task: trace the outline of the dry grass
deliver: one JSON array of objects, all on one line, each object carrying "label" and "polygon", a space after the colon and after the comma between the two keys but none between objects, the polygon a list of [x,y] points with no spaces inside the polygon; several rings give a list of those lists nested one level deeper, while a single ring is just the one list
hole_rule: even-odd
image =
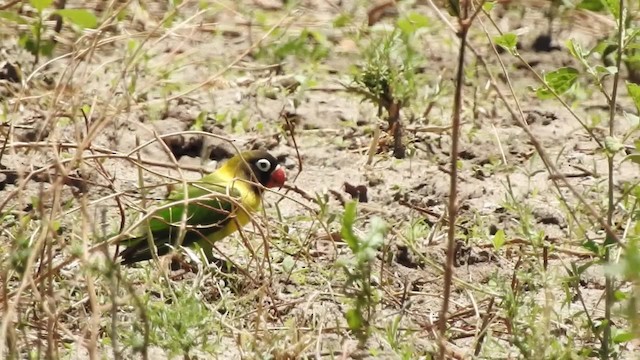
[{"label": "dry grass", "polygon": [[[614,137],[629,144],[637,135],[632,116],[610,111],[612,104],[634,108],[626,91],[610,96],[612,76],[596,86],[582,68],[579,86],[553,100],[539,101],[526,86],[541,87],[546,73],[567,63],[580,67],[565,49],[546,54],[524,47],[514,56],[499,51],[494,43],[498,33],[522,29],[521,7],[478,14],[469,28],[468,51],[457,82],[453,81],[459,49],[456,19],[431,3],[398,3],[367,26],[373,8],[363,1],[307,1],[271,9],[265,2],[185,1],[180,3],[127,1],[87,6],[99,18],[97,29],[80,29],[66,21],[59,34],[45,12],[43,38],[57,41],[53,53],[37,60],[20,45],[17,34],[29,34],[34,25],[4,21],[0,27],[0,41],[10,63],[21,67],[22,81],[0,80],[0,222],[0,307],[0,354],[9,358],[317,358],[434,358],[439,350],[448,358],[578,358],[585,357],[632,356],[637,329],[633,309],[636,279],[623,267],[631,266],[635,249],[637,165],[602,153]],[[131,268],[114,262],[119,241],[147,220],[170,186],[182,186],[214,167],[207,162],[247,148],[267,148],[282,158],[293,184],[266,196],[265,209],[242,231],[216,245],[216,252],[237,267],[233,273],[204,263],[196,251],[187,252],[193,270],[172,270],[169,259],[161,258]],[[387,66],[371,81],[386,82],[387,107],[352,84],[372,60],[394,24],[403,24],[387,50]],[[37,18],[32,6],[15,3],[0,7],[30,19]],[[523,11],[534,16],[529,28],[542,28],[546,20],[538,9]],[[362,197],[365,188],[367,200],[350,218],[350,197]],[[577,32],[562,17],[554,23],[557,33]],[[406,160],[391,157],[399,143],[406,147]],[[524,33],[518,38],[525,47],[538,33]],[[451,157],[452,135],[459,143],[458,159]],[[450,121],[454,94],[458,94],[455,122]],[[452,173],[458,201],[448,196]],[[404,128],[401,141],[393,138],[398,125]],[[613,267],[602,264],[608,250]]]}]

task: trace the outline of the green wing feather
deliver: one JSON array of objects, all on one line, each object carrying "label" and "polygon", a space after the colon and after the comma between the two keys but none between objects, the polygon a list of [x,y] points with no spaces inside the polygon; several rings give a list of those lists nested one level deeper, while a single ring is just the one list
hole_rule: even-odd
[{"label": "green wing feather", "polygon": [[[240,194],[238,190],[231,187],[227,188],[223,179],[219,179],[215,173],[207,176],[202,179],[187,186],[188,201],[185,201],[184,188],[174,190],[163,205],[175,204],[154,212],[148,224],[159,256],[167,254],[179,239],[180,227],[183,220],[183,215],[186,210],[185,235],[181,245],[187,246],[200,241],[205,241],[208,236],[222,229],[232,220],[235,204],[229,197],[239,200]],[[151,259],[152,255],[149,246],[147,224],[142,224],[139,229],[140,235],[122,242],[128,246],[121,254],[123,265]]]}]

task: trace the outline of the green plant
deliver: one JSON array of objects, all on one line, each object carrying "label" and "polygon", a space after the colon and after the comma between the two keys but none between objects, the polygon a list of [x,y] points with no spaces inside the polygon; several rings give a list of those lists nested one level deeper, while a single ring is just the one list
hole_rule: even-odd
[{"label": "green plant", "polygon": [[[597,89],[607,102],[608,122],[605,135],[593,131],[600,122],[600,117],[587,122],[570,109],[572,116],[577,120],[589,137],[598,146],[599,151],[595,156],[607,161],[606,196],[602,196],[600,201],[590,203],[568,183],[564,175],[553,175],[564,182],[580,202],[580,208],[585,210],[589,217],[597,221],[597,231],[604,229],[606,236],[604,241],[594,241],[592,236],[586,234],[590,228],[585,224],[580,224],[579,215],[577,211],[568,213],[578,225],[583,247],[592,252],[599,262],[615,268],[617,262],[611,255],[613,251],[621,251],[624,259],[633,259],[633,249],[625,245],[624,237],[628,237],[630,233],[626,231],[621,235],[612,228],[624,223],[633,228],[637,222],[626,212],[627,219],[617,219],[617,204],[629,195],[624,193],[620,200],[616,200],[615,177],[614,170],[620,162],[618,155],[626,148],[624,141],[637,134],[638,127],[637,115],[624,113],[631,125],[623,128],[616,115],[620,99],[619,85],[622,64],[627,63],[631,82],[627,82],[627,92],[636,105],[636,110],[640,112],[640,92],[633,82],[634,73],[629,66],[634,60],[634,53],[638,50],[637,37],[640,31],[633,23],[631,16],[635,4],[626,4],[622,1],[598,1],[584,0],[577,6],[594,10],[604,10],[615,22],[617,26],[611,37],[589,49],[573,39],[566,44],[570,54],[579,62],[580,67],[565,67],[550,71],[542,76],[535,74],[542,85],[535,90],[536,95],[543,100],[554,99],[560,102],[568,109],[567,99],[573,99],[584,96],[579,87]],[[626,336],[620,336],[620,329],[614,326],[614,306],[618,300],[616,290],[619,285],[612,272],[605,274],[604,309],[604,319],[596,324],[587,314],[589,327],[593,329],[600,343],[600,357],[607,358],[617,355],[617,344]],[[523,62],[524,60],[517,50],[517,36],[506,33],[494,38],[495,43]],[[590,261],[580,266],[573,265],[573,270],[569,270],[568,284],[575,284],[583,274],[583,268],[590,266]],[[536,235],[532,228],[522,226],[523,237],[529,235],[530,241],[540,246],[543,240],[542,233]],[[550,173],[559,174],[557,170],[537,144],[537,150]],[[558,190],[560,197],[568,208],[566,197]],[[585,312],[590,311],[583,305]],[[603,58],[605,66],[600,64]],[[585,219],[585,223],[592,222]]]},{"label": "green plant", "polygon": [[40,55],[47,56],[51,55],[56,44],[55,39],[44,39],[43,37],[45,30],[44,25],[44,21],[50,17],[60,17],[81,28],[96,28],[98,21],[94,14],[84,9],[52,9],[53,0],[30,0],[29,3],[36,11],[35,18],[26,17],[12,11],[4,10],[0,11],[0,17],[20,25],[28,25],[30,32],[22,34],[19,39],[19,44],[34,55],[35,59],[33,64],[37,64]]},{"label": "green plant", "polygon": [[215,322],[206,306],[200,298],[186,290],[177,290],[174,297],[170,299],[159,299],[155,300],[149,299],[147,303],[147,312],[150,325],[150,343],[160,347],[166,351],[170,357],[181,354],[188,358],[191,351],[196,350],[203,352],[210,352],[214,350],[214,344],[210,342],[210,337],[215,329]]},{"label": "green plant", "polygon": [[354,229],[356,218],[356,202],[351,201],[345,204],[345,210],[342,220],[341,236],[351,251],[353,256],[348,259],[340,259],[338,264],[345,272],[347,279],[344,288],[350,288],[348,294],[353,300],[345,315],[349,328],[358,338],[363,346],[371,333],[371,323],[374,309],[380,298],[377,287],[372,285],[372,270],[377,251],[383,244],[385,235],[388,230],[387,224],[381,218],[372,218],[370,231],[363,237],[356,236]]},{"label": "green plant", "polygon": [[[615,59],[615,55],[619,48],[621,48],[621,62],[624,63],[628,73],[628,80],[636,84],[640,83],[640,41],[637,39],[640,34],[640,30],[637,26],[637,20],[633,18],[640,8],[640,4],[636,2],[629,2],[626,6],[621,8],[619,3],[614,1],[606,2],[591,0],[583,0],[578,7],[593,11],[606,12],[621,20],[621,10],[626,10],[628,15],[623,18],[621,24],[625,31],[618,31],[614,32],[613,36],[607,36],[598,43],[595,48],[601,54],[600,58],[605,66],[616,68]],[[621,44],[615,37],[619,34],[623,34]]]},{"label": "green plant", "polygon": [[382,108],[387,114],[388,132],[392,134],[394,139],[393,151],[396,158],[404,158],[406,153],[406,147],[403,141],[403,128],[400,118],[401,109],[406,106],[416,97],[417,89],[415,74],[416,58],[417,53],[411,44],[412,39],[417,30],[427,26],[427,20],[424,16],[412,13],[399,20],[396,27],[392,32],[373,39],[370,45],[364,52],[364,64],[353,71],[353,82],[346,88],[362,96],[367,100],[378,106],[378,115],[382,116]]},{"label": "green plant", "polygon": [[[320,32],[304,28],[298,35],[290,35],[285,32],[280,32],[274,31],[273,36],[279,40],[260,47],[259,47],[255,58],[271,63],[281,63],[289,59],[293,59],[310,64],[314,64],[328,56],[329,52],[329,45],[325,36]],[[282,71],[281,67],[277,67]]]}]

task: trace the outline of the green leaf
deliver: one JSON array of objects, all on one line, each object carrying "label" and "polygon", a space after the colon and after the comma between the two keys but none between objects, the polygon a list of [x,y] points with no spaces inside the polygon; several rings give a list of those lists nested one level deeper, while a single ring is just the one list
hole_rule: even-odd
[{"label": "green leaf", "polygon": [[619,302],[620,301],[624,300],[627,298],[627,294],[624,292],[620,290],[616,290],[613,295],[614,295],[614,299]]},{"label": "green leaf", "polygon": [[134,39],[130,39],[127,44],[127,52],[130,54],[134,54],[137,50],[139,46],[139,42]]},{"label": "green leaf", "polygon": [[623,60],[627,65],[629,67],[635,70],[640,62],[640,54],[632,54],[628,53],[623,55]]},{"label": "green leaf", "polygon": [[191,130],[202,131],[205,122],[208,117],[208,113],[205,111],[201,111],[196,117],[192,126],[191,125]]},{"label": "green leaf", "polygon": [[371,220],[371,228],[364,238],[362,243],[367,249],[371,250],[363,255],[365,260],[371,260],[375,258],[377,249],[384,243],[384,238],[387,232],[388,227],[385,221],[378,217],[376,217]]},{"label": "green leaf", "polygon": [[356,201],[350,201],[345,204],[345,211],[343,216],[342,221],[341,235],[343,239],[354,253],[358,251],[359,247],[359,241],[353,231],[353,227],[356,219]]},{"label": "green leaf", "polygon": [[39,12],[37,13],[42,13],[42,12],[44,9],[49,7],[53,2],[53,0],[30,0],[30,4]]},{"label": "green leaf", "polygon": [[570,67],[563,67],[545,74],[544,79],[547,85],[553,92],[548,89],[544,87],[539,88],[536,90],[536,94],[539,98],[544,99],[552,98],[554,92],[559,95],[564,93],[570,89],[574,85],[578,78],[579,72],[577,69]]},{"label": "green leaf", "polygon": [[19,24],[29,24],[29,20],[25,18],[12,11],[0,11],[0,18],[3,18],[16,23]]},{"label": "green leaf", "polygon": [[640,85],[626,81],[627,90],[629,95],[633,101],[637,111],[640,115]]},{"label": "green leaf", "polygon": [[32,35],[25,33],[21,35],[18,41],[19,45],[34,55],[41,54],[39,55],[49,56],[53,53],[56,43],[54,39],[41,39],[38,43],[37,39],[39,38],[42,31],[42,23],[37,21],[31,25],[30,28]]},{"label": "green leaf", "polygon": [[597,12],[603,10],[604,8],[602,1],[603,0],[584,0],[576,6],[579,9],[583,9],[592,11]]},{"label": "green leaf", "polygon": [[582,247],[594,253],[594,254],[598,254],[600,253],[600,249],[596,243],[592,240],[587,240],[582,243]]},{"label": "green leaf", "polygon": [[34,209],[38,209],[40,206],[40,197],[32,196],[31,199],[31,204]]},{"label": "green leaf", "polygon": [[614,16],[616,20],[620,18],[620,5],[619,7],[620,1],[618,0],[601,0],[603,4],[609,12],[610,13]]},{"label": "green leaf", "polygon": [[339,15],[333,20],[333,27],[336,28],[342,28],[350,24],[353,20],[350,14],[346,13],[343,13]]},{"label": "green leaf", "polygon": [[581,265],[576,268],[576,274],[581,275],[587,270],[595,264],[594,262],[588,262],[586,263]]},{"label": "green leaf", "polygon": [[40,45],[39,51],[41,55],[47,56],[51,56],[56,45],[56,42],[52,39],[48,39],[50,40],[41,40]]},{"label": "green leaf", "polygon": [[584,61],[587,56],[588,56],[588,52],[584,50],[581,44],[575,41],[575,39],[571,39],[566,42],[566,46],[573,57],[582,61]]},{"label": "green leaf", "polygon": [[494,42],[501,47],[507,51],[512,55],[517,54],[517,45],[518,39],[516,34],[512,33],[506,33],[499,36],[494,37]]},{"label": "green leaf", "polygon": [[597,65],[595,68],[598,73],[600,73],[608,75],[615,75],[618,71],[617,67],[615,66],[609,66],[605,67],[600,65]]},{"label": "green leaf", "polygon": [[622,162],[629,160],[637,164],[640,164],[640,153],[633,153],[628,155],[623,158]]},{"label": "green leaf", "polygon": [[117,21],[118,19],[118,22],[123,21],[128,15],[128,13],[125,8],[123,8],[117,13],[116,18]]},{"label": "green leaf", "polygon": [[604,142],[605,146],[605,150],[610,154],[614,154],[624,148],[624,144],[623,144],[616,138],[611,136],[607,136]]},{"label": "green leaf", "polygon": [[423,15],[416,12],[409,12],[406,16],[398,20],[397,25],[401,30],[404,34],[409,35],[414,34],[418,29],[422,28],[427,27],[429,23],[428,18]]},{"label": "green leaf", "polygon": [[626,279],[633,282],[637,282],[638,276],[638,270],[640,267],[640,248],[638,247],[638,243],[639,239],[637,237],[631,236],[628,241],[627,248],[625,249],[623,261],[619,262],[626,268],[624,274]]},{"label": "green leaf", "polygon": [[489,12],[495,7],[495,1],[486,1],[482,6],[483,10],[488,13]]},{"label": "green leaf", "polygon": [[82,28],[97,28],[98,21],[95,15],[89,11],[84,9],[63,9],[55,11],[55,12],[70,22]]},{"label": "green leaf", "polygon": [[631,332],[621,332],[618,334],[616,334],[613,338],[614,343],[621,344],[619,343],[624,343],[632,340],[633,338],[634,340],[634,334]]},{"label": "green leaf", "polygon": [[361,313],[356,309],[349,309],[345,314],[345,315],[348,325],[351,330],[358,330],[362,328],[364,321],[364,320]]},{"label": "green leaf", "polygon": [[496,250],[500,250],[501,248],[505,243],[505,233],[503,229],[499,229],[494,236],[492,241],[493,245]]},{"label": "green leaf", "polygon": [[283,270],[288,273],[291,272],[295,265],[295,261],[292,256],[286,255],[282,263],[283,269]]}]

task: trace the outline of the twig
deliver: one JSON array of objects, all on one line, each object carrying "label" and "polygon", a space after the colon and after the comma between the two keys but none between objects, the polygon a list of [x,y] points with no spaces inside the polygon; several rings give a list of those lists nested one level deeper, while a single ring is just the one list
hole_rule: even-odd
[{"label": "twig", "polygon": [[[609,120],[609,136],[614,137],[616,107],[620,69],[624,47],[623,40],[625,29],[625,21],[626,13],[624,0],[619,0],[618,26],[616,30],[618,35],[617,40],[616,65],[618,71],[615,72],[613,80],[611,97],[609,105],[610,109]],[[614,280],[610,273],[605,273],[605,316],[603,336],[600,355],[602,359],[609,359],[609,344],[611,337],[611,311],[614,301],[613,297],[614,289]],[[614,160],[615,154],[608,154],[607,158],[608,170],[608,190],[607,195],[608,199],[607,220],[607,226],[613,227],[613,216],[615,208],[614,189]],[[609,263],[610,259],[610,246],[615,244],[615,240],[608,231],[604,245],[604,259],[605,263]]]},{"label": "twig", "polygon": [[294,145],[299,166],[298,171],[292,181],[295,182],[303,170],[303,164],[297,143],[295,136],[295,128],[294,124],[290,121],[288,116],[286,116],[284,106],[280,113],[280,117],[286,121],[287,125],[292,141]]},{"label": "twig", "polygon": [[448,223],[449,220],[444,217],[444,214],[440,214],[427,208],[421,207],[410,203],[404,200],[400,200],[399,199],[398,204],[431,216]]},{"label": "twig", "polygon": [[443,300],[438,326],[439,334],[439,339],[440,359],[444,360],[447,353],[446,341],[447,319],[454,268],[454,262],[456,246],[455,241],[457,208],[458,156],[459,137],[461,117],[462,97],[462,91],[464,84],[464,66],[467,37],[472,18],[469,18],[469,11],[470,1],[465,1],[459,14],[459,24],[460,28],[457,33],[460,39],[459,51],[455,89],[453,110],[452,129],[452,140],[450,158],[450,163],[451,171],[448,210],[449,221],[447,246],[445,272],[444,271]]},{"label": "twig", "polygon": [[297,185],[293,184],[284,184],[283,188],[289,191],[291,191],[296,193],[302,196],[304,199],[314,203],[317,203],[316,199],[300,188]]},{"label": "twig", "polygon": [[482,323],[479,330],[478,334],[478,338],[474,352],[474,356],[479,356],[482,346],[486,333],[488,327],[491,322],[495,317],[492,313],[492,309],[495,299],[493,296],[488,303],[486,312],[482,320]]},{"label": "twig", "polygon": [[373,160],[378,148],[378,143],[380,135],[380,130],[377,126],[374,130],[373,138],[372,138],[368,151],[366,165],[369,166],[372,164]]}]

